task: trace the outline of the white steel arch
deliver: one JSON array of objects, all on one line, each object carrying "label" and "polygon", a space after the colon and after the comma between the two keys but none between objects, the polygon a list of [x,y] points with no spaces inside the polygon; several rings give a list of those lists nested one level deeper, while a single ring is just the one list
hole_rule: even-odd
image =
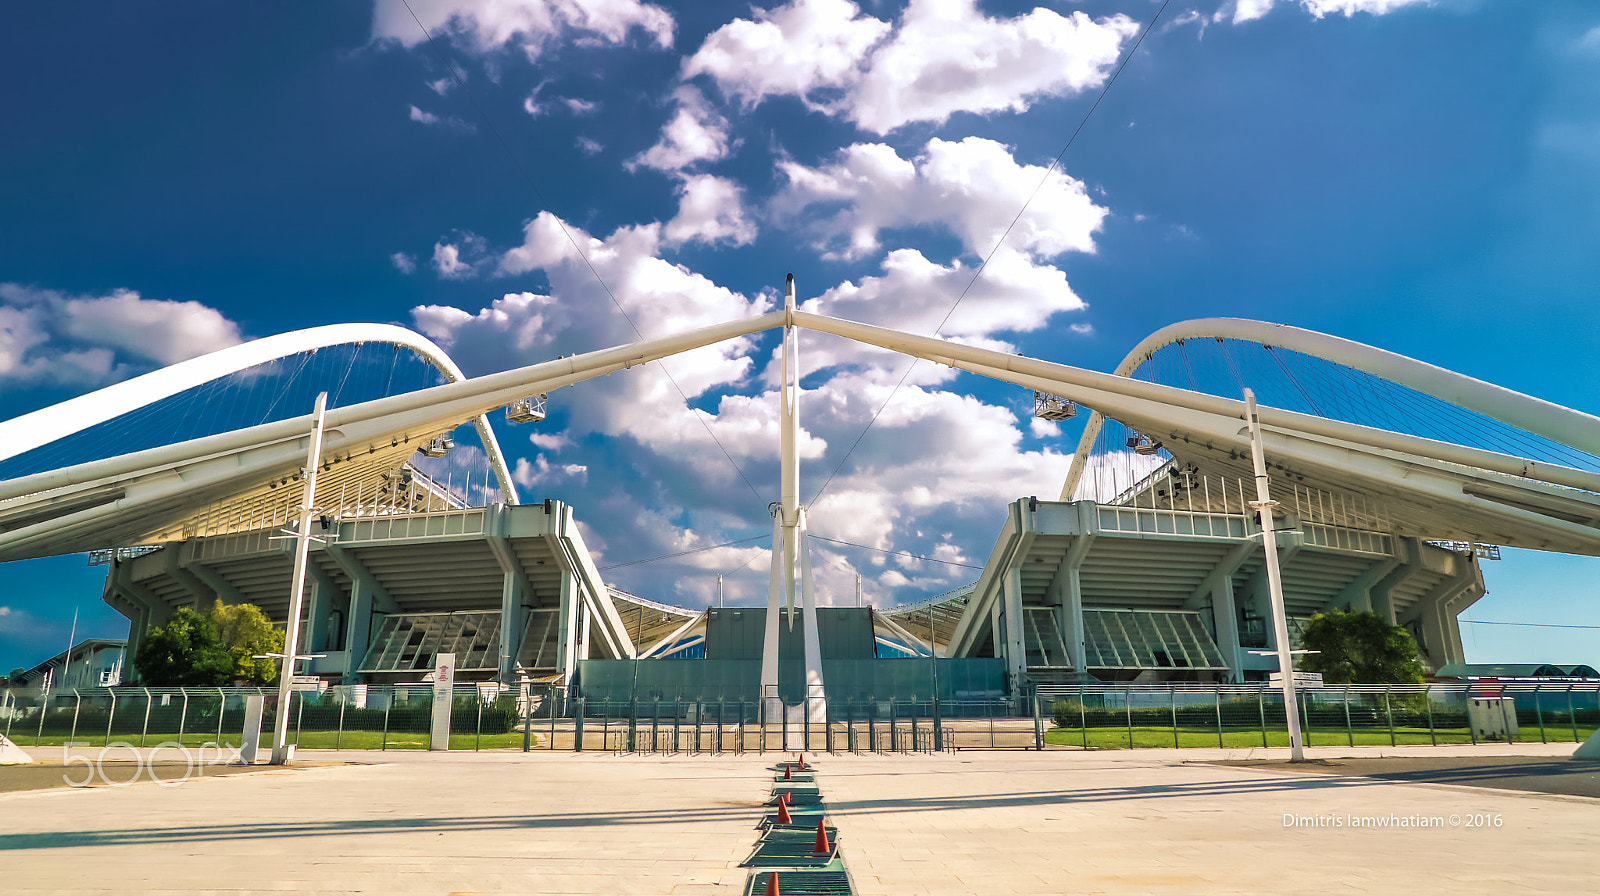
[{"label": "white steel arch", "polygon": [[[1163,440],[1170,448],[1235,475],[1249,475],[1238,459],[1249,455],[1241,401],[891,330],[786,308],[749,318],[336,409],[328,414],[325,462],[348,471],[410,455],[410,443],[523,397],[764,329],[788,325],[820,331],[959,368],[1029,388],[1067,395]],[[1265,406],[1259,414],[1275,468],[1310,487],[1356,493],[1396,505],[1394,521],[1399,533],[1600,555],[1600,474]],[[0,559],[180,539],[178,524],[220,501],[267,494],[302,465],[310,419],[296,418],[0,483]],[[1582,427],[1589,416],[1559,408],[1551,417]],[[1490,387],[1461,376],[1476,407]],[[1499,397],[1512,407],[1548,404],[1507,393]]]},{"label": "white steel arch", "polygon": [[[0,423],[0,462],[219,378],[298,353],[347,344],[385,343],[408,349],[437,369],[451,384],[468,378],[455,363],[436,343],[408,329],[388,324],[355,323],[320,326],[266,337],[193,358]],[[507,504],[518,503],[511,474],[486,415],[479,415],[473,420]]]},{"label": "white steel arch", "polygon": [[[1389,351],[1331,335],[1282,324],[1235,318],[1204,318],[1174,323],[1151,334],[1130,351],[1114,371],[1114,375],[1128,377],[1158,350],[1188,339],[1213,338],[1249,341],[1268,346],[1286,348],[1356,369],[1532,433],[1592,454],[1600,455],[1600,418]],[[1105,417],[1098,409],[1087,422],[1062,489],[1061,500],[1072,500]]]}]

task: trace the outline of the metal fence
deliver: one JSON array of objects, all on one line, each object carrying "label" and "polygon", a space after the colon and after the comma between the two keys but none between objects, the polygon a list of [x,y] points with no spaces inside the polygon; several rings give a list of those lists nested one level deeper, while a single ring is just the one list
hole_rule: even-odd
[{"label": "metal fence", "polygon": [[[230,749],[240,745],[245,724],[245,697],[262,695],[266,704],[261,727],[266,741],[275,724],[278,698],[276,689],[240,688],[129,688],[125,687],[42,693],[35,690],[0,691],[0,730],[21,746],[87,745],[104,746],[119,742],[141,747],[172,743],[191,748],[213,743]],[[431,684],[381,686],[363,685],[292,691],[289,706],[288,742],[306,749],[425,749],[429,746],[433,692]],[[453,692],[450,749],[470,750],[543,744],[532,723],[534,715],[551,713],[559,688],[537,685],[515,688],[458,684]]]},{"label": "metal fence", "polygon": [[[842,700],[786,705],[781,701],[689,700],[635,694],[626,700],[588,698],[554,683],[510,687],[466,684],[454,689],[449,740],[451,750],[497,749],[695,753],[790,751],[879,753],[996,749],[1288,746],[1282,691],[1262,686],[1044,686],[1026,697],[974,696]],[[1471,744],[1483,742],[1581,742],[1600,728],[1600,681],[1551,684],[1310,687],[1298,693],[1302,733],[1308,746]],[[267,702],[261,731],[273,731],[278,694],[253,688],[104,688],[68,692],[0,691],[0,730],[20,746],[129,744],[238,747],[245,723],[245,697],[261,694]],[[434,689],[428,685],[357,685],[291,692],[288,741],[304,749],[368,750],[429,748]]]},{"label": "metal fence", "polygon": [[[1304,744],[1322,746],[1475,744],[1481,742],[1582,742],[1600,726],[1600,680],[1584,682],[1305,687],[1296,692]],[[1276,686],[1099,686],[1041,688],[1040,702],[1048,704],[1051,726],[1046,735],[1047,743],[1091,749],[1150,747],[1245,747],[1288,746],[1289,740],[1283,694]]]}]

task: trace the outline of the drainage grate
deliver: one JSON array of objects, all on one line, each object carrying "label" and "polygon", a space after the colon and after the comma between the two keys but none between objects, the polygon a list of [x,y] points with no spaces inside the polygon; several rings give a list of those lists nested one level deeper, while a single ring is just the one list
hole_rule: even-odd
[{"label": "drainage grate", "polygon": [[[801,820],[797,820],[790,824],[779,824],[775,822],[762,825],[765,832],[763,836],[793,836],[804,835],[814,839],[818,821],[822,819],[822,815],[814,815]],[[832,825],[824,825],[831,843],[837,840],[837,828]]]},{"label": "drainage grate", "polygon": [[836,839],[831,839],[829,852],[814,853],[815,833],[814,829],[809,833],[798,831],[775,833],[769,830],[763,839],[757,843],[755,851],[741,864],[746,867],[821,868],[831,865],[837,857],[838,845]]},{"label": "drainage grate", "polygon": [[850,896],[854,893],[846,871],[828,871],[796,870],[794,871],[758,872],[750,875],[744,896],[762,896],[766,892],[767,880],[771,874],[778,874],[778,886],[781,896]]},{"label": "drainage grate", "polygon": [[757,827],[761,829],[781,828],[804,829],[814,832],[818,821],[824,817],[825,813],[820,804],[807,810],[792,809],[790,813],[791,825],[782,825],[777,821],[778,817],[776,813],[767,814]]},{"label": "drainage grate", "polygon": [[789,782],[778,782],[774,787],[772,796],[767,804],[776,806],[778,794],[783,793],[788,793],[790,807],[820,805],[822,801],[820,792],[814,784],[805,784],[792,787]]}]

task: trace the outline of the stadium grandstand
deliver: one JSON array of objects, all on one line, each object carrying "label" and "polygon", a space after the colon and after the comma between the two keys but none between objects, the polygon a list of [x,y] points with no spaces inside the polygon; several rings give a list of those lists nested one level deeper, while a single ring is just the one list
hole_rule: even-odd
[{"label": "stadium grandstand", "polygon": [[[421,681],[439,654],[454,653],[460,678],[505,681],[583,681],[600,689],[620,680],[606,661],[633,661],[691,689],[701,679],[770,699],[921,685],[914,666],[969,692],[1012,692],[1040,682],[1262,680],[1312,613],[1338,607],[1372,611],[1414,633],[1430,672],[1463,666],[1458,614],[1485,593],[1480,566],[1504,545],[1600,556],[1600,420],[1381,350],[1291,327],[1236,320],[1194,320],[1154,333],[1109,374],[802,312],[792,303],[765,315],[470,379],[431,341],[399,327],[351,324],[297,331],[223,349],[0,424],[0,561],[85,552],[108,567],[103,599],[129,619],[129,656],[145,633],[181,608],[248,601],[294,632],[310,676],[340,684]],[[685,609],[606,584],[576,525],[585,508],[520,501],[487,415],[536,423],[550,390],[724,340],[778,327],[784,334],[783,499],[776,507],[768,607]],[[794,497],[796,329],[832,334],[998,379],[1034,393],[1034,414],[1050,421],[1090,412],[1068,478],[1013,501],[976,583],[899,608],[851,607],[812,592],[804,514]],[[1252,451],[1262,453],[1273,500],[1260,502]],[[959,675],[913,658],[974,661]],[[1273,625],[1274,556],[1284,619]]]}]

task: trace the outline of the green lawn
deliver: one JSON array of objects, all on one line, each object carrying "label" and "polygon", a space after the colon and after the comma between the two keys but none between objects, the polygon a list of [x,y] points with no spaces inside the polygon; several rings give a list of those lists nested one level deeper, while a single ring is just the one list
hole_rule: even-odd
[{"label": "green lawn", "polygon": [[[373,750],[388,749],[428,749],[429,734],[410,732],[389,732],[386,737],[382,731],[301,732],[298,736],[291,730],[290,741],[305,749]],[[41,738],[18,731],[13,733],[12,740],[21,746],[62,746],[69,740],[91,747],[103,747],[109,744],[126,743],[138,748],[142,741],[138,733],[124,734],[113,732],[108,739],[103,731],[95,733],[80,732],[75,736],[46,734]],[[457,750],[520,748],[524,742],[521,731],[502,734],[451,734],[450,749]],[[150,732],[143,737],[143,749],[149,751],[164,743],[179,743],[191,751],[218,740],[214,731],[209,733],[185,733],[180,737],[176,734]],[[236,731],[224,732],[222,745],[230,750],[239,746],[240,734]],[[271,731],[263,732],[263,748],[271,742]],[[535,746],[545,741],[536,733],[533,742]]]},{"label": "green lawn", "polygon": [[[1244,748],[1264,746],[1261,729],[1224,727],[1220,737],[1216,728],[1178,727],[1176,745],[1172,726],[1147,727],[1135,726],[1131,730],[1131,746],[1135,748],[1210,747]],[[1047,744],[1087,747],[1091,749],[1122,749],[1130,747],[1130,728],[1051,728],[1044,733]],[[1389,745],[1391,741],[1389,729],[1355,729],[1352,735],[1340,729],[1312,729],[1306,732],[1307,746],[1347,746],[1352,744],[1360,746]],[[1407,745],[1471,743],[1470,733],[1465,729],[1436,729],[1431,739],[1428,728],[1396,727],[1393,743]],[[1264,745],[1288,747],[1288,731],[1268,729]],[[1565,742],[1571,737],[1571,729],[1546,729],[1546,737],[1553,742]],[[1539,742],[1537,729],[1523,728],[1521,742]],[[1580,740],[1587,738],[1595,729],[1579,727]]]}]

